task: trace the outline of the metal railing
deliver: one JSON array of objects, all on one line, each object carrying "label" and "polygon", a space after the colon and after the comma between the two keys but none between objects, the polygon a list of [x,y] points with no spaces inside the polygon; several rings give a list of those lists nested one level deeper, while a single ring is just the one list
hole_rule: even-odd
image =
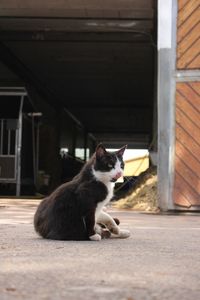
[{"label": "metal railing", "polygon": [[4,118],[0,119],[0,182],[7,183],[16,183],[16,196],[20,196],[21,186],[21,158],[22,136],[22,124],[23,120],[22,113],[24,98],[27,94],[25,88],[15,87],[0,87],[0,96],[14,96],[20,97],[20,102],[18,114],[18,119],[8,119]]}]

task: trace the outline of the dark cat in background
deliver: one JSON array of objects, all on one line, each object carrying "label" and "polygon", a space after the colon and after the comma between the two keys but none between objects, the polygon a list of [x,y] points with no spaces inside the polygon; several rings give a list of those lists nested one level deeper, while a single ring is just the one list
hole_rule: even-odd
[{"label": "dark cat in background", "polygon": [[34,217],[34,223],[35,229],[43,238],[61,240],[92,240],[97,241],[101,240],[101,231],[97,224],[98,223],[104,224],[110,231],[120,237],[127,237],[130,235],[128,230],[121,230],[111,216],[104,211],[104,207],[111,199],[113,195],[114,182],[123,175],[124,164],[123,160],[123,156],[126,146],[115,152],[108,152],[101,143],[96,147],[96,151],[92,157],[84,166],[80,173],[69,182],[65,183],[59,187],[49,196],[44,199],[39,205]]}]

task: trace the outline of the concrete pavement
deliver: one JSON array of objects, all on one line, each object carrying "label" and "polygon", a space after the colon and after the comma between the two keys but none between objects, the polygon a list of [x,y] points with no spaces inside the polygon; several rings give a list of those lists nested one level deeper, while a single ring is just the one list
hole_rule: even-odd
[{"label": "concrete pavement", "polygon": [[128,228],[131,232],[131,237],[125,240],[115,239],[103,240],[99,242],[50,241],[42,239],[35,234],[32,224],[32,218],[38,202],[37,200],[10,200],[0,199],[0,300],[21,299],[59,299],[73,300],[88,299],[103,300],[107,299],[118,300],[177,300],[195,300],[200,299],[200,220],[199,215],[158,215],[119,211],[112,211],[113,215],[119,217],[123,228]]}]

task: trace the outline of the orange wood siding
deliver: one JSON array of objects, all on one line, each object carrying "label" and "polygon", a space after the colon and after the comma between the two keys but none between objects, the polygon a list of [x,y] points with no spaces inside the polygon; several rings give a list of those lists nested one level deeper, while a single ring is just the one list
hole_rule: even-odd
[{"label": "orange wood siding", "polygon": [[186,83],[177,83],[176,94],[176,135],[175,158],[175,170],[174,193],[174,200],[175,204],[188,207],[193,205],[196,206],[200,205],[200,82],[190,82]]},{"label": "orange wood siding", "polygon": [[177,27],[178,25],[177,32],[177,69],[200,69],[200,0],[178,0],[178,18],[177,23],[178,21]]}]

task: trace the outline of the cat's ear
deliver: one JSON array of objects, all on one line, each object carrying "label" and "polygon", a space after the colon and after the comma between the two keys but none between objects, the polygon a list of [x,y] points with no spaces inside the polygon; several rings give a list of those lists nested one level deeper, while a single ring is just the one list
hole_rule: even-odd
[{"label": "cat's ear", "polygon": [[102,143],[101,143],[96,147],[96,151],[95,154],[96,152],[96,157],[99,158],[106,154],[106,150]]},{"label": "cat's ear", "polygon": [[127,145],[126,145],[124,146],[116,152],[117,156],[123,156],[125,149],[126,151]]}]

